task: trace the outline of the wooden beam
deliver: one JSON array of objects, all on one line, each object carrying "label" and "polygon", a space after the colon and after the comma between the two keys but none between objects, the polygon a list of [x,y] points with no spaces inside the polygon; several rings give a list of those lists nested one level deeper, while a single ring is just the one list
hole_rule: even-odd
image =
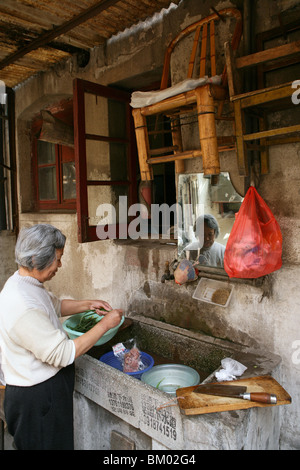
[{"label": "wooden beam", "polygon": [[236,59],[236,68],[242,68],[257,65],[266,61],[276,59],[290,55],[300,52],[300,41],[297,41],[262,51],[247,56],[241,57]]},{"label": "wooden beam", "polygon": [[56,38],[65,33],[105,10],[116,4],[120,0],[103,0],[88,8],[78,15],[74,17],[70,20],[54,28],[43,34],[22,48],[8,56],[0,62],[0,69],[2,69],[8,65],[14,62],[18,59],[25,56],[29,52],[45,45]]},{"label": "wooden beam", "polygon": [[248,141],[258,139],[275,136],[278,135],[282,135],[296,132],[300,132],[300,125],[292,125],[294,126],[281,127],[283,128],[276,129],[272,129],[244,135],[243,137],[244,141]]},{"label": "wooden beam", "polygon": [[231,99],[233,101],[241,101],[241,105],[242,109],[274,101],[291,97],[294,90],[291,86],[293,82],[281,85],[254,91],[255,92],[249,92],[242,95],[238,95]]},{"label": "wooden beam", "polygon": [[39,140],[41,140],[58,144],[74,147],[74,136],[73,127],[67,124],[53,116],[49,111],[43,110],[41,112],[43,120],[41,131],[39,136]]}]

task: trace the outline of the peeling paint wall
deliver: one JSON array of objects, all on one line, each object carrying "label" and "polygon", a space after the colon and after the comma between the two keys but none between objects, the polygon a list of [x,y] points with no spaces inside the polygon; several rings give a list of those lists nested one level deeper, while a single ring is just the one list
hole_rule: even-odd
[{"label": "peeling paint wall", "polygon": [[[247,345],[261,346],[282,357],[281,383],[292,396],[292,404],[278,409],[281,416],[281,449],[300,449],[300,408],[299,395],[300,373],[300,356],[297,352],[297,345],[300,340],[300,241],[299,143],[270,148],[270,173],[261,178],[259,192],[271,209],[280,224],[283,236],[283,268],[270,276],[262,288],[237,283],[229,309],[219,308],[193,300],[192,295],[195,285],[181,286],[169,283],[161,284],[160,280],[165,268],[165,262],[176,258],[176,247],[156,244],[101,241],[79,245],[77,241],[77,214],[41,213],[32,212],[33,190],[31,180],[30,120],[46,105],[72,95],[72,80],[77,77],[106,85],[120,82],[134,86],[142,79],[146,82],[150,71],[152,79],[160,76],[165,48],[171,38],[181,29],[201,17],[208,16],[211,4],[219,9],[243,2],[191,0],[183,0],[178,7],[163,18],[163,23],[159,21],[110,41],[105,48],[93,49],[90,63],[82,71],[72,59],[63,67],[52,70],[28,81],[16,90],[16,119],[20,226],[43,222],[51,223],[61,229],[67,236],[67,244],[63,258],[63,267],[47,287],[61,297],[82,298],[100,298],[109,301],[113,307],[125,309],[126,313],[133,311],[181,326],[201,331],[211,335]],[[273,27],[281,10],[297,6],[298,0],[287,0],[275,1],[262,0],[255,3],[257,7],[257,32]],[[242,184],[237,173],[235,156],[232,151],[221,155],[221,170],[230,171],[237,186]],[[186,171],[201,171],[201,160],[187,162]]]}]

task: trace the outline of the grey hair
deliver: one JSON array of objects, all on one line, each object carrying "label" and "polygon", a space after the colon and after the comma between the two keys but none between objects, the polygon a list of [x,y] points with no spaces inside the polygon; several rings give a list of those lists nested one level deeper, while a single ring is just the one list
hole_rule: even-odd
[{"label": "grey hair", "polygon": [[40,271],[50,266],[56,257],[56,249],[64,249],[66,238],[60,230],[49,224],[38,224],[27,228],[23,228],[20,232],[16,243],[15,252],[15,258],[18,265],[26,268],[30,271],[35,268]]},{"label": "grey hair", "polygon": [[198,233],[203,224],[206,224],[209,228],[214,229],[216,239],[218,236],[220,231],[218,223],[216,219],[213,215],[207,214],[198,217],[195,224],[195,230],[194,230],[196,234]]}]

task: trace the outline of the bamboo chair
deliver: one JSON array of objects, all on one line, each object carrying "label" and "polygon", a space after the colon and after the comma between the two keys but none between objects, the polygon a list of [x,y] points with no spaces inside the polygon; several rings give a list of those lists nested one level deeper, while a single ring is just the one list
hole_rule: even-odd
[{"label": "bamboo chair", "polygon": [[[132,112],[134,120],[141,177],[141,181],[149,181],[153,180],[152,164],[175,160],[175,169],[176,173],[184,172],[184,159],[202,156],[204,174],[211,175],[220,173],[219,151],[227,149],[226,142],[218,140],[216,131],[215,114],[215,108],[218,103],[218,114],[220,118],[222,111],[222,104],[228,95],[226,66],[224,61],[220,85],[208,83],[193,90],[184,92],[147,106],[135,108]],[[208,74],[207,68],[210,62],[210,77],[215,76],[217,70],[215,45],[216,25],[227,20],[234,22],[231,43],[232,49],[236,50],[240,42],[242,31],[242,17],[239,10],[232,8],[226,8],[194,23],[181,31],[171,42],[166,50],[160,89],[164,90],[168,89],[171,56],[178,43],[194,32],[194,38],[186,75],[188,79],[192,78],[198,49],[200,49],[199,79]],[[158,119],[162,114],[171,119],[170,127],[173,145],[157,149],[150,149],[150,132],[147,126],[147,118]],[[200,142],[196,149],[185,151],[183,149],[181,127],[181,117],[192,110],[197,114]],[[208,54],[207,49],[208,42],[210,46]]]},{"label": "bamboo chair", "polygon": [[[234,108],[236,143],[236,147],[239,171],[241,175],[248,176],[248,165],[247,156],[248,150],[260,151],[260,156],[261,174],[267,173],[269,168],[268,161],[268,146],[282,143],[295,142],[299,142],[300,124],[295,124],[278,128],[268,129],[268,114],[274,111],[296,107],[292,100],[292,96],[295,91],[293,87],[293,80],[287,83],[281,83],[274,86],[259,89],[242,94],[241,79],[241,71],[245,68],[247,72],[250,67],[260,67],[269,62],[271,65],[272,70],[288,66],[291,61],[295,62],[295,58],[300,58],[300,41],[296,41],[248,55],[243,57],[235,58],[231,45],[227,41],[225,44],[225,51],[230,98]],[[259,132],[246,133],[245,120],[247,112],[258,121]],[[253,144],[251,141],[261,140],[259,144]],[[295,80],[300,78],[299,75],[294,77]],[[287,136],[285,137],[277,138],[279,136]]]}]

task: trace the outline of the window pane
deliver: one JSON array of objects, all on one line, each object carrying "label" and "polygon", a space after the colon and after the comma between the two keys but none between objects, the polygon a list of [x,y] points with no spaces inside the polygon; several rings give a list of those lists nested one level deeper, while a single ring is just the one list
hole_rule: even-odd
[{"label": "window pane", "polygon": [[110,143],[110,164],[111,180],[127,180],[127,146],[123,144],[117,143]]},{"label": "window pane", "polygon": [[109,133],[109,137],[116,138],[126,138],[126,106],[124,102],[116,101],[117,100],[108,99]]},{"label": "window pane", "polygon": [[75,167],[75,163],[73,162],[68,162],[70,163],[65,163],[61,166],[63,166],[63,199],[66,200],[71,199],[75,199],[76,197],[76,186]]},{"label": "window pane", "polygon": [[55,163],[56,159],[55,150],[55,144],[38,140],[37,143],[37,149],[38,163],[39,165],[46,164]]},{"label": "window pane", "polygon": [[85,128],[87,134],[92,134],[100,136],[108,136],[107,99],[103,97],[86,93],[85,94]]},{"label": "window pane", "polygon": [[93,95],[86,93],[85,96],[85,117],[86,133],[114,138],[126,138],[126,103],[116,100],[108,99],[104,97]]},{"label": "window pane", "polygon": [[[127,203],[125,208],[124,205],[124,200],[120,200],[120,196],[127,196],[128,192],[128,186],[88,186],[88,196],[89,218],[89,225],[106,224],[110,224],[119,223],[119,214],[123,218],[127,223]],[[121,208],[118,207],[121,202]]]},{"label": "window pane", "polygon": [[39,183],[39,200],[57,200],[57,196],[56,175],[56,167],[44,167],[39,169],[38,175]]},{"label": "window pane", "polygon": [[86,140],[86,151],[87,173],[87,179],[90,180],[113,181],[127,181],[127,145],[122,143],[111,143],[99,141]]}]

